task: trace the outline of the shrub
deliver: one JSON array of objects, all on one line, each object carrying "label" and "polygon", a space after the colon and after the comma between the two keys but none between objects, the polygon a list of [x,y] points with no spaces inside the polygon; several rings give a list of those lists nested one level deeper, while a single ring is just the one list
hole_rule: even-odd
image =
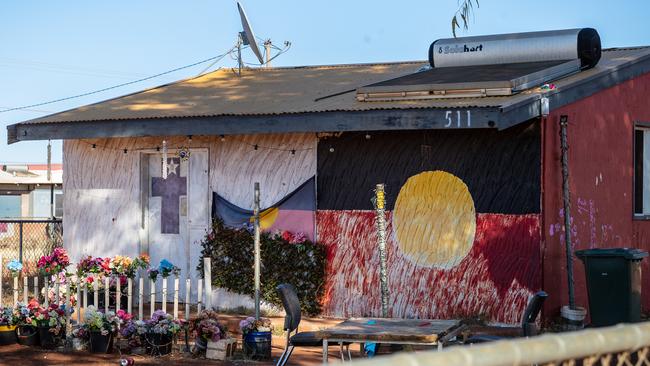
[{"label": "shrub", "polygon": [[[304,313],[317,316],[321,310],[321,299],[324,291],[325,263],[326,254],[323,246],[305,239],[304,235],[285,232],[261,233],[261,298],[270,303],[280,306],[281,302],[276,290],[277,284],[290,283],[295,287]],[[214,286],[225,288],[236,293],[254,295],[254,265],[253,238],[250,232],[244,229],[226,228],[221,220],[214,220],[211,230],[202,241],[202,257],[210,257],[212,268],[212,282]],[[198,271],[203,272],[203,261],[201,260],[198,267]]]}]

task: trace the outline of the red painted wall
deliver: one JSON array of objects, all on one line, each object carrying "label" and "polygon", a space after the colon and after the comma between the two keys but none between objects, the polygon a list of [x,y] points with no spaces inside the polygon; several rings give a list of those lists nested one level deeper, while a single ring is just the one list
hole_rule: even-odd
[{"label": "red painted wall", "polygon": [[[561,108],[552,112],[542,124],[543,154],[542,231],[543,271],[543,288],[550,294],[544,310],[548,321],[559,314],[559,307],[568,303],[568,296],[564,247],[564,221],[563,217],[561,159],[559,131],[559,115],[568,115],[569,120],[568,133],[571,201],[571,230],[575,249],[618,247],[636,247],[650,251],[650,222],[633,220],[633,134],[635,122],[650,122],[650,72]],[[577,304],[588,308],[583,262],[574,257],[575,279]],[[643,306],[645,311],[650,311],[650,260],[645,259],[643,263]]]}]

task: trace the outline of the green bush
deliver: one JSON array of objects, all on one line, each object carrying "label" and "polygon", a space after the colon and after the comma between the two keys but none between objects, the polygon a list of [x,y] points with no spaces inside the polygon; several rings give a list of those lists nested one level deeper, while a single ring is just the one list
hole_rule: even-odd
[{"label": "green bush", "polygon": [[[294,286],[300,299],[302,311],[309,315],[318,315],[321,310],[321,300],[324,290],[325,262],[326,254],[323,246],[305,239],[291,239],[292,234],[286,232],[274,234],[261,233],[261,298],[270,303],[281,306],[281,301],[276,290],[277,285],[288,282]],[[214,220],[211,230],[202,241],[202,257],[211,257],[212,281],[213,286],[224,288],[240,294],[254,295],[254,266],[253,237],[249,231],[242,229],[233,229],[224,226],[222,221]],[[202,273],[203,269],[203,261],[201,260],[197,269]]]}]

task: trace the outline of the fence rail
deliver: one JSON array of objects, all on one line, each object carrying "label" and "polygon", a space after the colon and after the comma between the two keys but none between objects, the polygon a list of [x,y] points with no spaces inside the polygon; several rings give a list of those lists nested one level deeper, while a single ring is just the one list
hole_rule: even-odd
[{"label": "fence rail", "polygon": [[[74,308],[77,322],[82,322],[81,309],[88,307],[90,302],[96,307],[105,311],[112,310],[116,311],[124,310],[134,315],[138,319],[142,319],[153,314],[155,310],[162,310],[166,312],[168,303],[172,304],[171,313],[175,319],[179,319],[180,311],[179,303],[184,303],[184,319],[190,319],[193,306],[197,315],[205,308],[211,308],[210,293],[210,273],[211,267],[210,258],[204,258],[205,269],[204,278],[194,279],[197,292],[196,300],[191,298],[192,279],[188,278],[181,280],[185,282],[185,294],[180,294],[180,284],[181,278],[172,276],[155,280],[146,277],[142,273],[135,278],[127,278],[123,289],[120,276],[105,276],[102,283],[98,280],[93,281],[90,289],[84,278],[55,276],[47,277],[21,275],[14,277],[10,277],[8,281],[2,281],[0,288],[0,306],[15,306],[19,302],[27,303],[32,299],[36,299],[46,306],[52,303]],[[4,278],[9,271],[0,266],[0,278]],[[145,314],[145,299],[149,301],[149,314]],[[0,264],[4,260],[0,255]],[[9,288],[7,293],[4,289]],[[170,300],[168,295],[172,295]]]},{"label": "fence rail", "polygon": [[493,366],[534,365],[602,365],[633,366],[650,365],[650,322],[622,325],[605,328],[592,329],[558,334],[548,334],[536,337],[497,342],[469,347],[465,346],[451,347],[442,352],[401,353],[396,355],[356,362],[360,366],[367,365],[386,366],[403,365],[416,366],[423,365]]}]

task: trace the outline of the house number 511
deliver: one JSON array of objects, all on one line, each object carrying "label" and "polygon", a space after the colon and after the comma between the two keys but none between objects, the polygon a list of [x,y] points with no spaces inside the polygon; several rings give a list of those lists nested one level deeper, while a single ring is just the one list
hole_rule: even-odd
[{"label": "house number 511", "polygon": [[447,122],[444,127],[447,128],[452,128],[455,119],[455,124],[457,128],[461,128],[464,122],[466,123],[466,127],[471,127],[471,111],[466,109],[466,121],[462,121],[462,113],[459,109],[458,111],[446,111],[445,116]]}]

